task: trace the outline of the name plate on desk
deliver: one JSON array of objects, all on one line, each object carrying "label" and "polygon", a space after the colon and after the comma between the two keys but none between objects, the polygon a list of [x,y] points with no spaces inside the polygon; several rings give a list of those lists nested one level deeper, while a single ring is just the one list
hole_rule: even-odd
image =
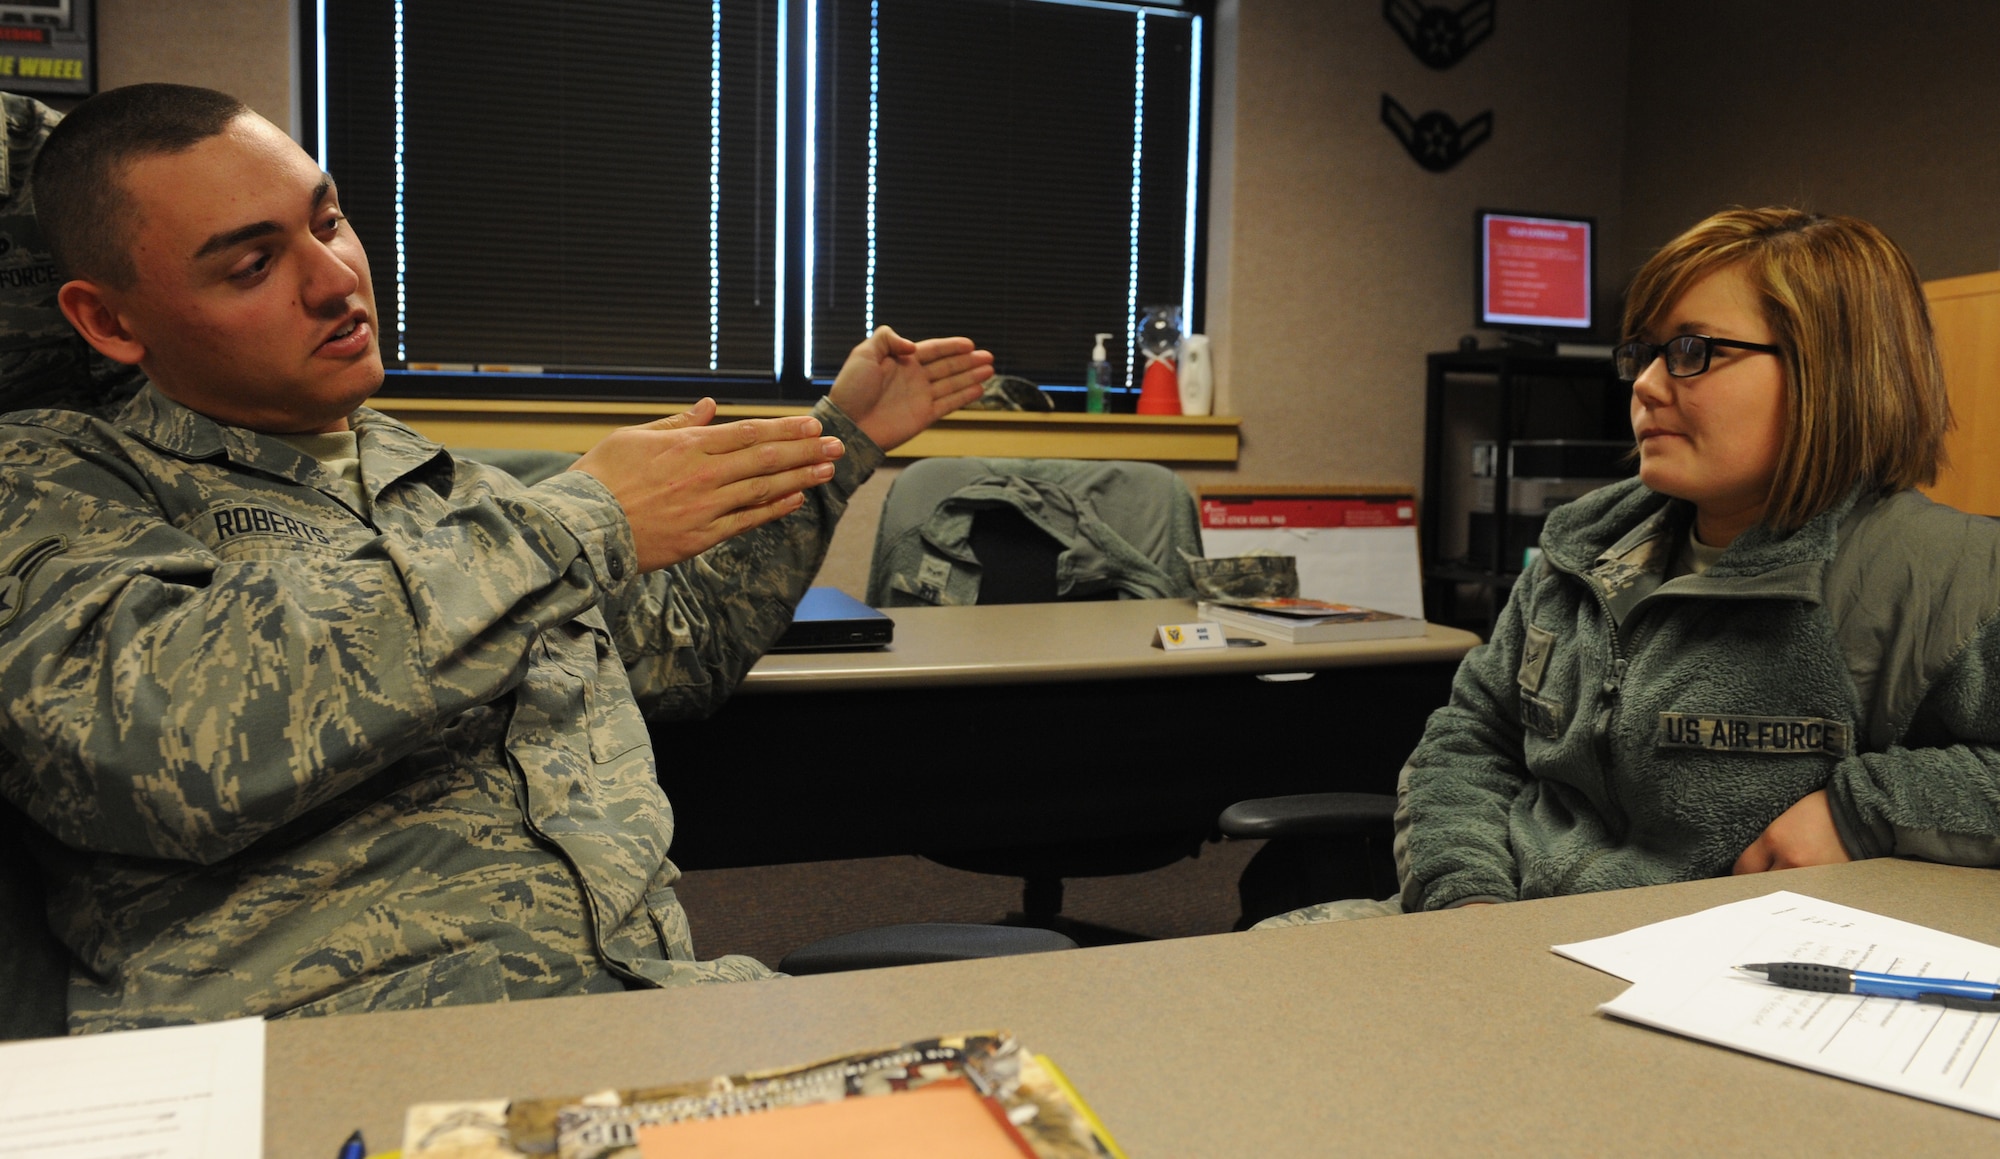
[{"label": "name plate on desk", "polygon": [[1154,645],[1168,651],[1221,648],[1226,646],[1226,639],[1220,625],[1210,622],[1199,622],[1191,624],[1161,625],[1155,631]]}]

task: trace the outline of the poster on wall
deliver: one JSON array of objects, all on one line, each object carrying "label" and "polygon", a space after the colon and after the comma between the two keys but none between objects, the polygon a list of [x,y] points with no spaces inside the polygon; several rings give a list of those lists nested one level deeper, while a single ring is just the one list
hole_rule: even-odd
[{"label": "poster on wall", "polygon": [[0,89],[26,94],[87,96],[95,91],[94,46],[94,0],[0,0]]}]

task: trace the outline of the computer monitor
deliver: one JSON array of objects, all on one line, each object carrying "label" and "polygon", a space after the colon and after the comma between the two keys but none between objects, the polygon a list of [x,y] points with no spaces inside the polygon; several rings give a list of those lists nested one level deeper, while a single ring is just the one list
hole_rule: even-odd
[{"label": "computer monitor", "polygon": [[1475,294],[1477,326],[1548,341],[1561,337],[1581,340],[1593,327],[1595,219],[1589,217],[1481,209],[1476,212]]}]

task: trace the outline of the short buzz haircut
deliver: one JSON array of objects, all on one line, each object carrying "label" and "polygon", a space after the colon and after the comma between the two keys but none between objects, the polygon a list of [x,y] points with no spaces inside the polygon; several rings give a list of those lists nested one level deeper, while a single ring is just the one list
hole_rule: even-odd
[{"label": "short buzz haircut", "polygon": [[116,287],[129,286],[137,275],[129,248],[137,212],[121,178],[126,165],[145,157],[182,152],[222,133],[231,121],[251,111],[239,99],[214,90],[177,84],[147,83],[108,90],[83,102],[52,130],[35,163],[31,181],[37,217],[59,269],[68,277],[100,281]]},{"label": "short buzz haircut", "polygon": [[1933,482],[1941,466],[1952,415],[1922,285],[1906,255],[1876,227],[1858,219],[1787,208],[1733,209],[1714,214],[1667,244],[1642,267],[1629,289],[1623,324],[1626,339],[1659,340],[1646,332],[1659,325],[1694,283],[1727,266],[1741,268],[1780,350],[1785,379],[1785,430],[1764,521],[1773,530],[1788,532],[1835,506],[1859,485],[1884,493]]}]

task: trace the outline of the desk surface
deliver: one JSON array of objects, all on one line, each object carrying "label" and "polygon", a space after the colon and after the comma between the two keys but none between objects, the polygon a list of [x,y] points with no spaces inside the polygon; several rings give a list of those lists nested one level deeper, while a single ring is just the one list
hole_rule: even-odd
[{"label": "desk surface", "polygon": [[767,654],[747,675],[738,694],[870,688],[960,686],[1316,670],[1330,668],[1456,660],[1480,641],[1473,633],[1431,624],[1423,637],[1334,644],[1290,645],[1274,641],[1263,647],[1167,652],[1150,644],[1155,627],[1198,620],[1193,600],[1170,599],[889,609],[895,624],[895,644],[878,651]]},{"label": "desk surface", "polygon": [[1991,1154],[2000,1149],[2000,1122],[1615,1021],[1594,1011],[1626,983],[1552,954],[1547,948],[1783,888],[2000,943],[2000,872],[1883,861],[1422,915],[1043,955],[649,993],[271,1023],[267,1045],[266,1153],[325,1159],[357,1125],[377,1147],[394,1146],[408,1102],[562,1093],[673,1081],[796,1062],[941,1033],[1007,1027],[1060,1063],[1134,1158],[1353,1154],[1715,1154],[1774,1155]]}]

